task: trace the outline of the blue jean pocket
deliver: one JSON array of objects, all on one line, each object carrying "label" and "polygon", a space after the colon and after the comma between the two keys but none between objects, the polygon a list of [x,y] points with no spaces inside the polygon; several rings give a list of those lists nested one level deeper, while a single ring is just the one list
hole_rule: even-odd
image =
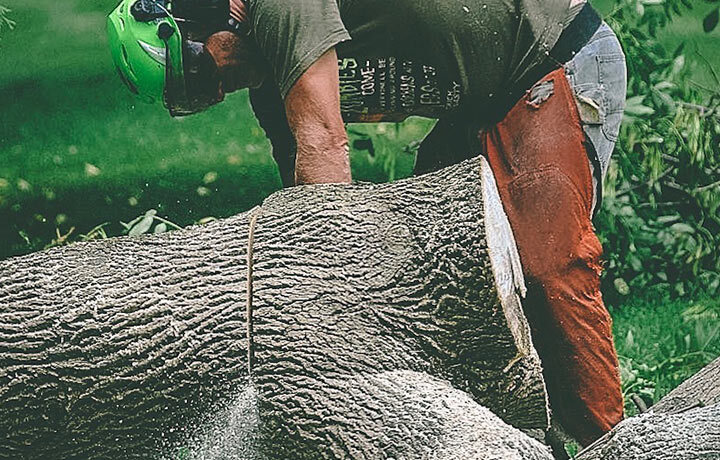
[{"label": "blue jean pocket", "polygon": [[625,56],[621,53],[614,54],[597,55],[596,58],[598,64],[599,82],[602,89],[603,101],[603,105],[606,116],[604,121],[602,130],[607,139],[613,142],[617,140],[618,134],[622,120],[622,114],[625,106],[626,90],[626,69]]}]

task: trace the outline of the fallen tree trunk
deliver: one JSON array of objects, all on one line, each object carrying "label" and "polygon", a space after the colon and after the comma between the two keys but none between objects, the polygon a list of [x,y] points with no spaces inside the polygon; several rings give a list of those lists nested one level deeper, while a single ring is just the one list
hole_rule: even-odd
[{"label": "fallen tree trunk", "polygon": [[664,460],[681,459],[685,460],[720,459],[720,405],[718,401],[720,393],[720,358],[719,358],[664,397],[647,412],[623,421],[610,432],[576,456],[576,460]]},{"label": "fallen tree trunk", "polygon": [[[352,375],[342,383],[343,391],[337,391],[334,385],[323,385],[314,392],[322,396],[320,409],[296,411],[291,423],[284,421],[273,429],[296,431],[302,436],[292,436],[291,442],[268,433],[268,429],[258,425],[249,438],[257,440],[255,450],[242,441],[248,438],[246,430],[228,438],[233,441],[222,443],[228,447],[216,454],[206,447],[217,445],[217,439],[210,438],[201,445],[206,448],[192,449],[191,459],[242,459],[249,458],[242,452],[262,452],[267,458],[280,459],[426,459],[447,460],[470,459],[495,460],[553,460],[549,448],[502,421],[488,409],[480,405],[467,393],[454,388],[449,382],[433,378],[429,374],[409,371],[392,371],[377,373]],[[308,400],[284,396],[284,401]],[[324,415],[322,419],[316,419],[318,412]],[[282,414],[294,413],[284,408]],[[318,407],[311,405],[303,406],[307,408]]]},{"label": "fallen tree trunk", "polygon": [[714,405],[677,414],[657,414],[650,412],[630,418],[622,422],[608,435],[575,457],[578,460],[673,460],[678,459],[687,460],[720,459],[720,405]]},{"label": "fallen tree trunk", "polygon": [[708,406],[720,403],[720,359],[716,359],[691,378],[684,382],[669,393],[656,404],[651,407],[652,413],[678,413],[698,407]]},{"label": "fallen tree trunk", "polygon": [[[279,192],[250,212],[213,224],[157,236],[115,239],[67,247],[0,262],[0,458],[145,458],[188,444],[200,422],[243,390],[251,387],[259,418],[250,457],[329,458],[338,454],[394,451],[403,456],[402,427],[378,403],[389,382],[363,385],[359,379],[403,371],[447,382],[516,427],[546,429],[548,422],[547,400],[539,363],[517,295],[524,287],[512,236],[486,162],[476,159],[430,175],[386,185],[300,187]],[[410,404],[405,417],[433,427],[441,413]],[[430,435],[417,446],[439,446]],[[366,432],[352,427],[371,427],[382,432]],[[506,445],[516,443],[508,428]]]}]

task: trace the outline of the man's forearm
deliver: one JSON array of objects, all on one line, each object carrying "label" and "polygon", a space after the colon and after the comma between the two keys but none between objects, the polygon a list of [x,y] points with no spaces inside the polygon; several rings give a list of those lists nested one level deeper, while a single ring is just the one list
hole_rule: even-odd
[{"label": "man's forearm", "polygon": [[296,184],[335,183],[349,183],[351,179],[347,136],[340,111],[339,80],[339,73],[335,49],[330,49],[313,63],[290,89],[284,101],[288,123],[296,141],[297,146],[296,169]]},{"label": "man's forearm", "polygon": [[310,126],[300,130],[295,133],[297,144],[297,152],[295,170],[295,178],[296,184],[339,183],[348,183],[352,180],[349,160],[349,150],[347,136],[344,130],[340,133],[333,133],[322,127],[314,128]]}]

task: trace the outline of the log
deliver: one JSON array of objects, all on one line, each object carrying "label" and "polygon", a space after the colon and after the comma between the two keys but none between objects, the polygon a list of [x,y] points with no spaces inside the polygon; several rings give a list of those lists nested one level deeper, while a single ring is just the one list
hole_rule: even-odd
[{"label": "log", "polygon": [[720,403],[720,384],[717,383],[720,376],[720,357],[705,367],[691,378],[687,380],[669,393],[657,403],[651,407],[652,412],[657,413],[677,413],[697,407],[702,407]]},{"label": "log", "polygon": [[[314,433],[305,431],[303,443],[277,443],[261,425],[258,392],[249,384],[228,407],[224,408],[188,446],[188,458],[199,459],[366,459],[396,458],[417,459],[553,460],[548,447],[503,422],[486,408],[479,405],[466,393],[454,388],[446,381],[435,379],[427,374],[409,371],[391,371],[349,376],[346,392],[339,392],[330,387],[319,388],[329,402],[323,409],[325,419],[314,421],[327,425],[326,438],[318,439]],[[294,423],[315,412],[307,411],[292,419]]]},{"label": "log", "polygon": [[[330,185],[292,188],[274,194],[258,208],[223,221],[166,234],[83,243],[0,262],[0,458],[144,458],[173,455],[176,450],[201,445],[207,433],[253,426],[242,438],[252,442],[238,458],[334,458],[340,451],[371,459],[374,453],[392,451],[402,458],[413,458],[414,449],[449,446],[447,452],[485,451],[485,458],[543,458],[544,450],[508,427],[546,430],[550,416],[540,366],[518,298],[524,288],[515,244],[486,161],[475,159],[429,175],[385,185]],[[442,395],[457,394],[455,407],[428,407]],[[496,434],[491,442],[469,428],[483,425]],[[514,457],[501,457],[511,445],[529,446]],[[418,434],[417,443],[400,442],[410,426]],[[485,406],[504,421],[495,423],[479,405]]]},{"label": "log", "polygon": [[679,460],[720,459],[720,405],[716,404],[708,407],[692,409],[686,412],[674,414],[648,412],[628,419],[622,422],[608,434],[576,456],[576,460]]},{"label": "log", "polygon": [[619,424],[610,432],[585,449],[576,456],[576,460],[662,460],[681,459],[685,460],[720,459],[720,404],[717,399],[720,394],[720,357],[664,397],[647,412],[625,420]]}]

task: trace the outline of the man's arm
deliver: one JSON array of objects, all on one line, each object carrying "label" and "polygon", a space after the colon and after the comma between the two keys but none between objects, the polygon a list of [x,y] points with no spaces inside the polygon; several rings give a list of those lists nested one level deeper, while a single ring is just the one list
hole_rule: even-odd
[{"label": "man's arm", "polygon": [[285,106],[288,123],[297,143],[297,152],[295,176],[296,184],[335,183],[347,183],[351,182],[348,141],[340,111],[339,80],[339,73],[335,48],[326,52],[311,65],[290,89],[285,99]]}]

